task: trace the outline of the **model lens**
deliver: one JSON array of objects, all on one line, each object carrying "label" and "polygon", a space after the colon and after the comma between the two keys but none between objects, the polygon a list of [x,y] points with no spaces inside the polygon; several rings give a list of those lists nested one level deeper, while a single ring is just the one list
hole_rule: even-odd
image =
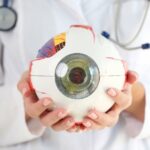
[{"label": "model lens", "polygon": [[57,87],[64,95],[70,98],[77,99],[81,99],[86,97],[90,95],[94,92],[98,85],[100,79],[99,70],[95,62],[88,56],[83,54],[75,53],[76,54],[72,54],[65,57],[59,62],[56,68],[55,75],[55,79]]}]

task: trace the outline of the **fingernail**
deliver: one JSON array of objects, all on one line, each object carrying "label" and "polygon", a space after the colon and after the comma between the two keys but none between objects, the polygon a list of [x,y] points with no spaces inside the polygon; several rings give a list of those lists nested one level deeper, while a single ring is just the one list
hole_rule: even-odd
[{"label": "fingernail", "polygon": [[98,118],[97,114],[96,114],[92,112],[92,114],[91,112],[88,116],[93,119],[97,119]]},{"label": "fingernail", "polygon": [[108,90],[107,93],[111,96],[116,96],[117,94],[117,92],[113,89],[112,88]]},{"label": "fingernail", "polygon": [[49,99],[45,99],[43,102],[43,106],[47,106],[51,103]]},{"label": "fingernail", "polygon": [[73,120],[69,120],[68,122],[67,120],[67,126],[70,127],[74,124],[74,121]]},{"label": "fingernail", "polygon": [[83,123],[86,127],[90,127],[91,125],[92,124],[88,121]]},{"label": "fingernail", "polygon": [[58,115],[59,118],[61,118],[65,117],[67,113],[65,112],[59,112]]}]

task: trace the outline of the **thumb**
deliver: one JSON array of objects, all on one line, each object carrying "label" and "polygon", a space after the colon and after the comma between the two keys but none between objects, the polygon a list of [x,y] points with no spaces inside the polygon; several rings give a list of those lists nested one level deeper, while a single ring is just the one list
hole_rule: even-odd
[{"label": "thumb", "polygon": [[29,72],[27,71],[25,72],[24,72],[20,80],[17,85],[18,89],[22,94],[23,95],[25,95],[29,90],[30,92],[29,79]]},{"label": "thumb", "polygon": [[132,71],[129,70],[126,75],[126,82],[130,84],[131,84],[135,83],[138,79],[138,74],[136,72]]}]

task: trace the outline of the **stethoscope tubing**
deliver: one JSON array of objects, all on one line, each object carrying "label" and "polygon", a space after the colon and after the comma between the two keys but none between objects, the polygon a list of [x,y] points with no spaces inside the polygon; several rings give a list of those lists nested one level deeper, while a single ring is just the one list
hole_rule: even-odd
[{"label": "stethoscope tubing", "polygon": [[147,0],[147,4],[145,12],[143,18],[142,23],[141,23],[139,28],[138,30],[133,37],[128,43],[122,43],[119,38],[118,28],[119,28],[118,26],[119,22],[118,24],[119,20],[118,22],[120,16],[121,2],[121,0],[117,0],[118,2],[118,8],[115,19],[115,38],[113,39],[107,31],[102,31],[101,35],[104,36],[104,37],[112,42],[125,50],[131,51],[135,50],[139,50],[141,49],[146,50],[150,49],[150,43],[146,42],[148,43],[144,43],[138,46],[130,47],[129,45],[133,43],[136,40],[140,33],[143,27],[148,15],[148,13],[150,6],[150,0]]},{"label": "stethoscope tubing", "polygon": [[5,7],[8,7],[9,3],[10,0],[3,0],[3,5],[1,6]]}]

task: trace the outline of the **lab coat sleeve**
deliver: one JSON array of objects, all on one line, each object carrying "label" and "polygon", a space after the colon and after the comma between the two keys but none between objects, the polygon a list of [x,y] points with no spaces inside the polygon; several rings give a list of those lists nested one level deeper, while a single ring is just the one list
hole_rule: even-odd
[{"label": "lab coat sleeve", "polygon": [[145,76],[145,78],[141,79],[140,78],[140,82],[144,85],[145,91],[145,111],[144,122],[142,122],[138,120],[132,116],[130,114],[126,113],[123,114],[125,121],[125,128],[129,136],[130,135],[132,137],[139,139],[150,138],[150,78]]},{"label": "lab coat sleeve", "polygon": [[18,91],[16,86],[11,87],[8,85],[4,85],[6,86],[0,86],[0,146],[4,146],[21,143],[22,142],[24,142],[40,137],[43,133],[45,129],[40,123],[41,122],[35,119],[30,121],[31,122],[26,123],[25,119],[25,115],[24,106],[21,94]]}]

